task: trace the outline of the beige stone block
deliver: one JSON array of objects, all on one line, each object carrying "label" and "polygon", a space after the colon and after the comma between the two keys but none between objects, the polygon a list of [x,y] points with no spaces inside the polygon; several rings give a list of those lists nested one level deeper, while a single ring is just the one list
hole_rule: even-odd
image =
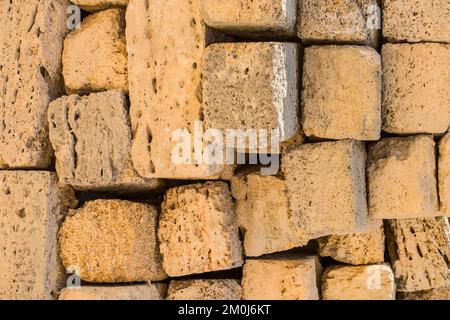
[{"label": "beige stone block", "polygon": [[242,293],[241,286],[237,280],[225,279],[211,280],[171,280],[168,291],[167,300],[240,300]]},{"label": "beige stone block", "polygon": [[334,139],[376,140],[380,139],[381,124],[381,57],[373,48],[358,46],[333,46],[314,46],[306,48],[304,56],[303,77],[301,101],[302,107],[302,125],[306,136],[318,138]]},{"label": "beige stone block", "polygon": [[79,6],[84,10],[90,11],[94,11],[101,10],[112,7],[126,6],[128,4],[128,0],[71,0],[71,2]]},{"label": "beige stone block", "polygon": [[128,90],[127,75],[127,59],[125,35],[125,25],[124,12],[119,9],[108,9],[88,16],[82,21],[80,29],[75,29],[68,34],[64,42],[63,61],[63,73],[66,90],[68,94],[76,93],[81,94],[87,94],[93,92],[115,89]]},{"label": "beige stone block", "polygon": [[165,298],[166,284],[141,284],[139,285],[109,286],[83,286],[79,288],[64,288],[61,292],[58,299],[61,300],[164,300]]},{"label": "beige stone block", "polygon": [[450,89],[450,45],[434,43],[423,43],[419,44],[384,44],[382,50],[383,74],[382,128],[385,132],[400,134],[431,133],[436,134],[446,132],[450,125]]},{"label": "beige stone block", "polygon": [[439,216],[435,172],[436,168],[435,153],[435,144],[432,136],[422,135],[409,137],[391,138],[383,139],[369,147],[368,152],[367,170],[368,180],[368,200],[370,216],[375,219],[399,219]]},{"label": "beige stone block", "polygon": [[439,217],[441,218],[416,219],[394,220],[389,220],[387,224],[386,235],[390,258],[395,274],[398,291],[412,292],[432,289],[450,285],[450,237],[449,239],[450,230],[448,218]]},{"label": "beige stone block", "polygon": [[394,276],[391,267],[387,265],[382,264],[380,265],[358,266],[336,266],[330,267],[324,271],[322,278],[322,296],[323,300],[395,300],[396,289],[394,280]]},{"label": "beige stone block", "polygon": [[52,102],[49,107],[48,116],[50,127],[50,139],[56,155],[56,168],[61,184],[68,184],[79,190],[84,190],[133,192],[154,189],[161,184],[159,180],[141,178],[134,170],[131,159],[131,135],[126,94],[121,90],[111,90],[105,92],[93,93],[88,96],[81,96],[75,95],[65,96]]},{"label": "beige stone block", "polygon": [[204,184],[188,185],[169,189],[166,194],[162,206],[162,212],[160,216],[158,235],[160,243],[160,248],[163,258],[164,268],[169,276],[174,277],[235,268],[242,265],[242,259],[241,246],[235,210],[230,191],[224,182],[208,182]]},{"label": "beige stone block", "polygon": [[442,215],[450,216],[450,131],[445,136],[441,138],[439,145],[439,160],[438,164],[439,188],[440,210]]},{"label": "beige stone block", "polygon": [[81,208],[70,211],[61,227],[59,235],[60,243],[60,255],[67,270],[79,270],[79,275],[82,280],[94,283],[114,283],[156,281],[165,279],[166,275],[163,269],[156,236],[157,218],[157,210],[150,205],[122,200],[96,200],[86,202]]},{"label": "beige stone block", "polygon": [[397,297],[398,300],[446,300],[446,301],[450,300],[450,286],[444,286],[446,287],[441,287],[439,288],[422,291],[412,292],[398,292]]},{"label": "beige stone block", "polygon": [[48,138],[48,128],[46,117],[48,103],[60,94],[62,85],[61,68],[61,55],[66,28],[66,10],[69,2],[65,0],[17,0],[13,1],[0,1],[0,24],[1,28],[0,45],[0,169],[10,168],[19,169],[46,169],[50,166],[52,153]]}]

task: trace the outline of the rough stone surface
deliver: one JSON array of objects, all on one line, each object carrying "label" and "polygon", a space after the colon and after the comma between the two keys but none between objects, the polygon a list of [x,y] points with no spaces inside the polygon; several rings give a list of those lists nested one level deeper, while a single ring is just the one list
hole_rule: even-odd
[{"label": "rough stone surface", "polygon": [[131,133],[125,93],[119,89],[104,92],[96,93],[81,97],[77,95],[65,96],[52,102],[49,107],[48,118],[50,126],[50,139],[56,155],[56,169],[59,177],[60,183],[72,185],[75,189],[84,190],[142,191],[156,188],[160,183],[155,179],[145,179],[138,176],[133,167],[131,159]]},{"label": "rough stone surface", "polygon": [[432,136],[423,135],[409,137],[391,138],[383,139],[369,147],[368,152],[367,170],[368,180],[368,200],[370,216],[375,219],[398,219],[428,217],[439,215],[435,172],[436,168],[435,151],[435,144]]},{"label": "rough stone surface", "polygon": [[410,292],[398,292],[397,297],[398,300],[450,300],[450,286],[445,286],[447,287],[442,287],[434,289],[424,291]]},{"label": "rough stone surface", "polygon": [[321,267],[318,258],[313,256],[309,257],[304,257],[293,255],[283,255],[276,257],[269,257],[262,259],[246,260],[243,270],[242,288],[244,300],[319,300],[319,295],[317,284],[317,279],[321,271]]},{"label": "rough stone surface", "polygon": [[81,29],[76,29],[69,33],[64,41],[63,62],[63,75],[67,93],[88,94],[86,93],[115,89],[128,90],[127,75],[127,59],[125,35],[125,25],[124,12],[119,9],[110,9],[89,15],[81,22]]},{"label": "rough stone surface", "polygon": [[168,189],[163,202],[159,225],[158,235],[160,243],[160,250],[163,256],[164,268],[168,275],[172,277],[229,269],[241,266],[242,262],[241,246],[233,201],[227,185],[222,182],[208,182],[204,184],[189,185]]},{"label": "rough stone surface", "polygon": [[167,300],[240,300],[242,293],[241,286],[237,280],[221,279],[217,280],[171,280],[168,291]]},{"label": "rough stone surface", "polygon": [[450,216],[450,131],[440,140],[439,149],[439,160],[438,164],[439,186],[440,210],[441,214],[444,215]]},{"label": "rough stone surface", "polygon": [[125,6],[128,4],[128,0],[71,0],[71,2],[79,6],[84,10],[91,11],[101,10],[112,7],[121,6]]},{"label": "rough stone surface", "polygon": [[400,0],[384,0],[382,8],[383,12],[383,24],[382,28],[384,37],[390,42],[400,41],[413,42],[450,42],[450,25],[448,21],[450,14],[450,2],[447,0],[421,1]]},{"label": "rough stone surface", "polygon": [[434,43],[423,43],[421,44],[385,44],[382,49],[383,71],[383,101],[382,108],[383,130],[390,133],[402,134],[429,133],[437,134],[446,132],[450,125],[450,88],[450,45]]},{"label": "rough stone surface", "polygon": [[79,288],[66,288],[62,290],[59,296],[58,300],[164,300],[165,298],[166,285],[162,284],[144,284],[140,285],[110,286],[83,286]]},{"label": "rough stone surface", "polygon": [[373,48],[358,46],[333,46],[314,46],[305,48],[301,102],[302,106],[302,123],[304,132],[307,136],[331,139],[379,140],[381,130],[381,57]]},{"label": "rough stone surface", "polygon": [[292,222],[312,239],[330,235],[342,235],[366,231],[368,227],[365,179],[365,164],[366,156],[363,143],[345,140],[345,141],[313,143],[301,145],[293,145],[285,149],[282,158],[282,167],[285,177]]},{"label": "rough stone surface", "polygon": [[79,270],[81,279],[93,283],[111,283],[153,281],[158,281],[167,278],[163,269],[156,236],[157,214],[156,209],[150,205],[121,200],[97,200],[86,202],[81,208],[70,211],[60,230],[60,255],[67,270],[75,267]]},{"label": "rough stone surface", "polygon": [[54,173],[39,171],[0,171],[0,238],[1,242],[0,259],[0,300],[33,299],[54,299],[64,282],[64,271],[58,256],[57,233],[60,221],[66,212],[64,194],[57,186],[57,177]]},{"label": "rough stone surface", "polygon": [[383,265],[357,266],[333,266],[325,270],[322,276],[322,296],[323,300],[395,300],[396,290],[393,273],[390,266],[381,264]]},{"label": "rough stone surface", "polygon": [[439,217],[441,218],[416,219],[394,220],[389,220],[387,224],[386,233],[390,258],[395,274],[398,290],[409,292],[427,290],[450,285],[450,230],[448,218]]},{"label": "rough stone surface", "polygon": [[61,65],[61,53],[66,29],[66,6],[70,3],[65,0],[38,0],[32,1],[19,0],[15,1],[0,1],[0,24],[1,28],[0,37],[0,169],[10,168],[21,169],[45,169],[49,167],[51,160],[51,148],[48,142],[48,128],[46,117],[48,103],[60,94],[62,88]]}]

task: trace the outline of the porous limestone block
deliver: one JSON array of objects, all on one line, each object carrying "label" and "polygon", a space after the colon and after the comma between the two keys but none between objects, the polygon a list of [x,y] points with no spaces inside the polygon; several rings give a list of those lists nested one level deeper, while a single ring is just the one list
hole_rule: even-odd
[{"label": "porous limestone block", "polygon": [[246,256],[251,257],[255,257],[270,253],[279,252],[306,245],[310,239],[298,229],[292,221],[289,211],[289,202],[287,197],[286,186],[284,180],[276,176],[265,176],[254,170],[245,170],[234,175],[231,181],[231,188],[232,194],[235,200],[236,210],[239,226],[243,235],[243,244]]},{"label": "porous limestone block", "polygon": [[111,286],[82,286],[78,288],[64,288],[61,292],[58,298],[60,300],[164,300],[165,298],[166,284],[139,284],[137,285]]},{"label": "porous limestone block", "polygon": [[343,235],[358,232],[364,232],[369,227],[367,213],[365,178],[365,165],[366,155],[363,143],[349,140],[330,142],[310,143],[302,145],[293,145],[286,148],[282,156],[282,168],[284,173],[292,223],[308,235],[310,239],[331,235]]},{"label": "porous limestone block", "polygon": [[71,0],[72,3],[79,6],[84,10],[90,11],[94,11],[101,10],[112,7],[125,6],[128,4],[128,0]]},{"label": "porous limestone block", "polygon": [[87,94],[93,92],[115,89],[128,90],[127,67],[127,57],[125,35],[125,22],[123,10],[117,9],[108,9],[88,16],[82,21],[80,29],[75,29],[68,34],[64,42],[63,61],[63,73],[66,90],[68,94],[76,93],[81,94]]},{"label": "porous limestone block", "polygon": [[167,300],[240,300],[242,293],[241,286],[237,280],[227,279],[209,280],[173,280],[170,282],[167,296]]},{"label": "porous limestone block", "polygon": [[422,291],[412,292],[398,292],[397,295],[397,299],[400,300],[446,300],[446,301],[450,300],[450,286],[444,286],[446,287],[441,287],[439,288]]},{"label": "porous limestone block", "polygon": [[297,18],[297,0],[230,0],[226,1],[214,0],[202,0],[202,11],[205,22],[207,25],[231,34],[262,34],[265,36],[272,34],[281,35],[294,35]]},{"label": "porous limestone block", "polygon": [[219,129],[225,133],[227,129],[257,130],[264,129],[270,134],[276,128],[281,142],[287,140],[295,135],[299,128],[298,113],[298,49],[296,44],[290,43],[260,42],[251,43],[233,43],[213,44],[207,48],[204,56],[203,73],[203,111],[205,127]]},{"label": "porous limestone block", "polygon": [[380,25],[380,11],[377,5],[377,0],[344,0],[340,1],[328,0],[298,0],[298,14],[299,18],[298,27],[298,35],[305,43],[342,43],[363,44],[377,47]]},{"label": "porous limestone block", "polygon": [[66,213],[66,194],[57,185],[57,178],[54,173],[41,171],[0,171],[0,239],[1,243],[0,258],[0,300],[29,300],[54,299],[63,285],[65,278],[64,270],[58,256],[58,243],[57,234],[60,221]]},{"label": "porous limestone block", "polygon": [[441,138],[439,145],[439,160],[438,165],[439,187],[440,211],[443,215],[450,216],[450,131],[445,136]]},{"label": "porous limestone block", "polygon": [[0,24],[1,28],[0,37],[0,169],[46,169],[50,167],[52,153],[48,138],[48,127],[46,118],[47,108],[50,101],[60,95],[63,81],[61,75],[61,55],[66,29],[66,12],[69,2],[65,0],[17,0],[13,1],[0,1]]},{"label": "porous limestone block", "polygon": [[126,94],[121,90],[112,90],[98,93],[93,93],[88,96],[71,95],[60,98],[52,102],[49,107],[48,115],[50,138],[56,157],[56,168],[61,184],[68,184],[79,190],[114,191],[138,191],[154,189],[161,183],[156,179],[147,179],[139,177],[134,170],[131,159],[131,131],[129,125],[129,119]]},{"label": "porous limestone block", "polygon": [[369,215],[375,219],[399,219],[438,216],[438,211],[437,183],[435,175],[436,166],[435,153],[435,144],[432,136],[424,135],[417,136],[389,138],[381,140],[369,147],[367,166]]},{"label": "porous limestone block", "polygon": [[302,125],[306,136],[318,138],[333,139],[379,140],[381,131],[381,57],[373,48],[360,46],[331,46],[312,46],[305,49],[304,58],[303,77],[301,101],[302,107]]},{"label": "porous limestone block", "polygon": [[426,43],[419,44],[386,44],[382,46],[383,76],[382,128],[385,132],[399,134],[432,133],[437,134],[446,132],[450,125],[450,89],[450,48],[450,44]]},{"label": "porous limestone block", "polygon": [[194,135],[195,127],[202,118],[202,94],[201,90],[202,66],[202,59],[207,43],[207,31],[201,13],[201,0],[155,0],[151,1],[129,0],[126,16],[127,26],[126,30],[128,57],[129,90],[131,104],[130,109],[133,141],[132,156],[134,167],[141,176],[174,179],[210,179],[219,177],[225,165],[207,163],[198,159],[195,152],[191,150],[189,142],[194,143],[192,138],[186,143],[190,147],[184,149],[185,157],[178,159],[179,146],[182,141],[177,134],[184,132]]},{"label": "porous limestone block", "polygon": [[167,278],[163,268],[156,235],[157,218],[158,212],[152,205],[121,200],[95,200],[86,202],[81,208],[70,211],[68,216],[63,223],[59,232],[60,248],[60,254],[63,263],[67,270],[78,270],[80,278],[85,281],[95,283],[112,283],[158,281]]},{"label": "porous limestone block", "polygon": [[450,237],[449,239],[450,230],[448,218],[440,217],[441,218],[389,220],[387,224],[386,233],[389,254],[395,275],[398,291],[404,291],[409,292],[427,290],[450,285]]},{"label": "porous limestone block", "polygon": [[306,257],[295,255],[282,255],[278,256],[267,257],[263,259],[252,259],[246,260],[243,269],[242,289],[244,300],[319,300],[319,294],[317,284],[317,280],[320,276],[321,268],[318,257],[314,256]]},{"label": "porous limestone block", "polygon": [[376,264],[384,262],[385,244],[385,238],[383,224],[382,220],[378,220],[373,223],[373,227],[371,231],[362,233],[355,233],[347,235],[338,236],[334,235],[318,239],[320,256],[324,257],[330,257],[337,261],[354,265]]},{"label": "porous limestone block", "polygon": [[358,266],[333,266],[326,269],[322,276],[322,296],[323,300],[395,300],[396,290],[393,271],[390,266],[382,264],[380,265]]},{"label": "porous limestone block", "polygon": [[242,265],[242,256],[237,221],[233,201],[227,184],[220,182],[209,182],[202,184],[196,184],[177,187],[168,190],[164,198],[159,224],[158,235],[160,243],[160,248],[163,258],[164,269],[170,277],[174,277],[235,268]]},{"label": "porous limestone block", "polygon": [[399,0],[384,0],[382,8],[383,12],[383,24],[382,28],[384,37],[390,42],[402,41],[411,42],[450,42],[450,25],[448,21],[450,14],[450,2],[447,0],[421,1]]}]

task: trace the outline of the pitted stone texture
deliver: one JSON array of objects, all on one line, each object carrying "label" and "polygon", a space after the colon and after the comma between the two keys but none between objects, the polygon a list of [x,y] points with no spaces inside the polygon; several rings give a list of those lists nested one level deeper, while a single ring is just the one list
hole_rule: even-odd
[{"label": "pitted stone texture", "polygon": [[308,235],[310,239],[331,235],[343,235],[358,232],[364,232],[369,227],[367,213],[365,178],[365,164],[366,156],[363,143],[347,140],[342,141],[314,143],[290,146],[284,151],[282,159],[282,166],[286,180],[287,192],[293,224]]},{"label": "pitted stone texture", "polygon": [[390,266],[381,264],[382,265],[358,266],[334,266],[325,270],[322,279],[322,296],[323,300],[395,300],[396,290],[393,272]]},{"label": "pitted stone texture", "polygon": [[442,215],[450,216],[450,131],[440,140],[439,147],[439,160],[438,165],[439,187],[440,211]]},{"label": "pitted stone texture", "polygon": [[450,285],[450,230],[448,218],[439,217],[441,218],[416,219],[394,220],[389,220],[387,224],[386,233],[390,258],[395,274],[396,281],[399,291],[404,291],[409,292],[427,290]]},{"label": "pitted stone texture", "polygon": [[127,99],[125,93],[119,89],[104,92],[96,93],[81,97],[77,95],[65,96],[52,102],[49,107],[48,118],[50,126],[50,137],[56,156],[56,168],[61,184],[68,184],[79,190],[114,191],[134,191],[150,190],[159,186],[159,180],[140,178],[134,170],[131,159],[131,131],[129,125],[129,119],[127,107]]},{"label": "pitted stone texture", "polygon": [[296,16],[297,10],[297,0],[230,0],[226,1],[214,0],[202,0],[203,16],[207,25],[231,34],[261,34],[265,36],[272,34],[283,35],[294,35],[297,18]]},{"label": "pitted stone texture", "polygon": [[167,278],[163,269],[156,237],[157,215],[156,209],[150,205],[121,200],[97,200],[86,202],[80,209],[72,210],[60,228],[60,255],[67,270],[76,267],[80,272],[80,278],[85,281],[95,283],[112,283],[158,281]]},{"label": "pitted stone texture", "polygon": [[318,239],[320,255],[324,257],[330,256],[337,261],[354,265],[359,265],[384,263],[385,241],[383,223],[380,219],[376,222],[374,222],[373,231],[362,233],[355,233],[347,235],[339,236],[332,235],[324,238]]},{"label": "pitted stone texture", "polygon": [[242,293],[241,286],[237,280],[225,279],[220,279],[216,280],[171,280],[168,291],[167,300],[240,300]]},{"label": "pitted stone texture", "polygon": [[64,193],[58,188],[56,175],[50,172],[36,171],[0,171],[0,238],[1,242],[0,261],[0,300],[27,300],[54,299],[62,286],[65,278],[64,270],[58,256],[58,243],[57,234],[60,221],[67,210],[63,203],[67,203]]},{"label": "pitted stone texture", "polygon": [[330,139],[376,140],[380,139],[381,125],[381,57],[373,48],[359,46],[314,46],[305,48],[301,102],[302,106],[302,125],[306,136]]},{"label": "pitted stone texture", "polygon": [[397,297],[398,300],[446,300],[446,301],[450,300],[450,286],[445,286],[447,287],[442,287],[434,289],[422,291],[412,292],[398,292]]},{"label": "pitted stone texture", "polygon": [[385,132],[400,134],[429,133],[437,134],[446,132],[450,125],[450,89],[450,45],[434,43],[422,43],[420,44],[385,44],[382,49],[383,71],[383,82],[382,127]]},{"label": "pitted stone texture", "polygon": [[220,129],[225,133],[226,129],[264,129],[271,133],[275,128],[279,133],[281,142],[289,139],[295,135],[299,128],[298,117],[298,58],[297,45],[292,43],[256,42],[252,43],[239,43],[213,44],[207,48],[204,56],[203,79],[203,112],[205,119],[205,127]]},{"label": "pitted stone texture", "polygon": [[435,172],[436,168],[435,153],[435,144],[432,136],[424,135],[419,136],[392,138],[383,139],[369,147],[368,152],[367,170],[368,180],[368,200],[370,216],[375,219],[397,219],[430,217],[439,215]]},{"label": "pitted stone texture", "polygon": [[128,0],[71,0],[71,2],[79,6],[84,10],[91,11],[101,10],[112,7],[121,6],[125,6],[128,4]]},{"label": "pitted stone texture", "polygon": [[46,117],[48,103],[60,94],[62,90],[61,63],[61,55],[64,37],[66,33],[66,10],[69,2],[65,0],[17,0],[13,1],[0,1],[0,24],[1,28],[0,37],[0,169],[10,168],[19,169],[46,169],[50,166],[52,153],[48,138],[48,128]]},{"label": "pitted stone texture", "polygon": [[382,28],[384,37],[390,42],[400,41],[413,42],[450,42],[450,25],[448,20],[450,15],[450,2],[446,0],[422,1],[400,0],[384,0],[382,8],[383,14],[383,24]]},{"label": "pitted stone texture", "polygon": [[242,256],[237,221],[234,206],[228,186],[222,182],[208,182],[204,184],[187,185],[170,189],[166,193],[162,207],[162,212],[160,218],[158,234],[165,270],[169,276],[174,277],[235,268],[242,265]]},{"label": "pitted stone texture", "polygon": [[256,259],[246,260],[243,269],[242,287],[244,300],[319,300],[319,294],[317,286],[317,278],[320,277],[321,268],[318,257],[304,257],[293,255],[282,255],[280,256],[267,257],[263,259]]},{"label": "pitted stone texture", "polygon": [[166,285],[162,284],[144,284],[140,285],[110,286],[83,286],[79,288],[66,288],[62,290],[59,296],[58,300],[164,300],[165,298]]},{"label": "pitted stone texture", "polygon": [[127,58],[125,36],[125,25],[124,12],[119,9],[108,9],[88,16],[81,22],[81,29],[76,29],[69,33],[64,41],[63,62],[63,75],[67,93],[87,94],[93,92],[115,89],[128,90],[127,69]]}]

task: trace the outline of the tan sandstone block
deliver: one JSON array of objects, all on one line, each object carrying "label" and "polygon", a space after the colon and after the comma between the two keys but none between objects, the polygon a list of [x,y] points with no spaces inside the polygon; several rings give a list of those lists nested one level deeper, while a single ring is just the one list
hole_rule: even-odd
[{"label": "tan sandstone block", "polygon": [[48,103],[60,94],[62,85],[61,68],[61,55],[66,28],[66,10],[69,2],[65,0],[17,0],[13,1],[0,1],[0,24],[1,28],[0,37],[0,168],[31,169],[45,169],[49,167],[51,162],[51,147],[48,141],[48,128],[46,117]]},{"label": "tan sandstone block", "polygon": [[382,9],[383,11],[383,24],[382,28],[384,37],[390,42],[400,41],[413,42],[450,42],[450,25],[448,20],[450,15],[450,2],[447,0],[421,1],[400,0],[384,0]]},{"label": "tan sandstone block", "polygon": [[79,6],[84,10],[91,11],[101,10],[112,7],[121,6],[125,6],[128,4],[128,0],[71,0],[71,2]]},{"label": "tan sandstone block", "polygon": [[162,284],[144,284],[140,285],[110,286],[83,286],[79,288],[64,288],[61,292],[58,299],[61,300],[164,300],[165,298],[166,285]]},{"label": "tan sandstone block", "polygon": [[125,25],[124,12],[119,9],[109,9],[90,15],[83,20],[81,24],[81,29],[76,29],[69,33],[64,41],[63,62],[63,75],[67,93],[87,94],[92,92],[116,89],[128,90],[127,75],[127,58],[125,36]]},{"label": "tan sandstone block", "polygon": [[379,140],[381,127],[381,57],[373,48],[358,46],[336,46],[313,46],[305,49],[304,60],[304,66],[301,101],[302,107],[302,123],[304,132],[308,136],[319,138],[334,139]]},{"label": "tan sandstone block", "polygon": [[159,186],[159,180],[140,178],[134,170],[131,159],[131,131],[129,125],[129,118],[126,94],[121,90],[112,90],[107,92],[93,93],[88,96],[81,96],[75,95],[65,96],[52,102],[49,107],[48,116],[50,127],[50,137],[56,156],[56,168],[61,184],[68,184],[79,190],[114,191],[134,191],[150,190]]},{"label": "tan sandstone block", "polygon": [[449,239],[450,230],[448,218],[439,217],[441,218],[416,219],[394,220],[389,220],[387,224],[386,235],[391,262],[394,270],[397,286],[399,291],[411,292],[432,289],[450,285],[450,237]]},{"label": "tan sandstone block", "polygon": [[158,235],[160,243],[160,248],[163,258],[164,268],[168,275],[172,277],[236,268],[242,265],[241,245],[233,201],[227,185],[222,182],[208,182],[204,184],[188,185],[169,189],[165,196],[160,217]]},{"label": "tan sandstone block", "polygon": [[442,287],[423,291],[411,292],[398,292],[397,297],[398,300],[446,300],[446,301],[450,300],[450,286],[444,286],[446,287]]},{"label": "tan sandstone block", "polygon": [[66,212],[65,203],[66,203],[65,194],[58,188],[56,175],[50,172],[36,171],[0,171],[0,239],[1,243],[0,258],[0,300],[19,299],[54,299],[64,283],[65,273],[58,256],[58,245],[57,234],[60,221]]},{"label": "tan sandstone block", "polygon": [[292,43],[256,42],[254,43],[239,43],[213,44],[207,48],[204,56],[203,73],[203,112],[205,119],[205,127],[221,129],[224,133],[226,129],[264,129],[270,133],[277,128],[282,142],[294,136],[299,129],[298,116],[298,54],[297,45]]},{"label": "tan sandstone block", "polygon": [[331,257],[337,261],[354,265],[359,265],[383,263],[384,261],[385,245],[385,237],[382,219],[376,222],[374,222],[373,230],[363,233],[355,233],[347,235],[338,236],[334,235],[318,239],[320,256],[324,257]]},{"label": "tan sandstone block", "polygon": [[235,34],[262,34],[265,36],[271,34],[294,35],[295,29],[297,18],[297,0],[230,0],[226,1],[214,0],[202,0],[203,16],[207,25],[225,32]]},{"label": "tan sandstone block", "polygon": [[321,268],[318,258],[314,256],[308,257],[304,257],[292,255],[281,255],[262,259],[246,260],[243,269],[242,287],[244,300],[319,300],[319,294],[317,286],[317,278],[320,276]]},{"label": "tan sandstone block", "polygon": [[423,135],[409,137],[391,138],[383,139],[369,147],[368,152],[367,170],[368,180],[368,200],[370,216],[375,219],[399,219],[437,216],[439,214],[435,172],[436,168],[435,153],[435,144],[432,136]]},{"label": "tan sandstone block", "polygon": [[241,286],[237,280],[225,279],[221,279],[217,280],[171,280],[168,291],[167,300],[240,300],[242,293]]},{"label": "tan sandstone block", "polygon": [[166,275],[163,269],[156,236],[157,216],[157,210],[152,206],[145,204],[121,200],[97,200],[87,202],[79,209],[72,210],[62,225],[59,236],[60,242],[60,255],[67,270],[76,267],[80,272],[80,278],[88,282],[97,283],[116,283],[125,282],[156,281],[165,279]]},{"label": "tan sandstone block", "polygon": [[450,216],[450,131],[440,140],[439,147],[439,159],[438,166],[439,174],[438,172],[439,180],[439,189],[440,207],[440,211],[443,215]]},{"label": "tan sandstone block", "polygon": [[450,89],[450,45],[434,43],[422,43],[420,44],[385,44],[382,49],[383,71],[383,80],[382,129],[387,132],[401,134],[428,133],[438,134],[446,132],[450,125]]},{"label": "tan sandstone block", "polygon": [[289,146],[284,152],[282,158],[282,166],[285,178],[292,222],[312,239],[330,235],[343,235],[356,232],[366,231],[368,227],[365,179],[365,164],[366,156],[363,143],[346,140],[345,141],[312,143]]},{"label": "tan sandstone block", "polygon": [[334,266],[325,270],[322,279],[322,296],[323,300],[395,300],[396,289],[392,270],[390,266],[381,264],[382,265],[356,266]]}]

